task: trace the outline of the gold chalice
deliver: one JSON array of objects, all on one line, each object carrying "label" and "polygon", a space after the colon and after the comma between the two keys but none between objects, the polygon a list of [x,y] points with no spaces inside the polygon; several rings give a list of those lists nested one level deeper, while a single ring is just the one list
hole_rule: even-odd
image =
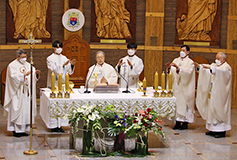
[{"label": "gold chalice", "polygon": [[143,82],[139,80],[138,83],[139,86],[138,91],[140,92],[144,91],[140,88],[143,86]]},{"label": "gold chalice", "polygon": [[95,84],[96,86],[97,82],[98,73],[94,73],[95,79]]},{"label": "gold chalice", "polygon": [[74,83],[71,81],[69,81],[69,85],[70,93],[75,93],[73,91]]}]

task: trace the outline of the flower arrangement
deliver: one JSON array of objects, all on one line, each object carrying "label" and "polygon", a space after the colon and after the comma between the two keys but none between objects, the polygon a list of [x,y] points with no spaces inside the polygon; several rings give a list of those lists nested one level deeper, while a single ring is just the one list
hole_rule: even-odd
[{"label": "flower arrangement", "polygon": [[78,124],[80,120],[84,120],[84,128],[86,131],[91,130],[102,130],[101,122],[101,118],[103,118],[103,114],[99,107],[97,106],[84,105],[78,108],[79,109],[74,109],[68,116],[69,120],[69,124],[71,125],[73,136],[79,130],[78,128]]},{"label": "flower arrangement", "polygon": [[125,130],[125,133],[127,133],[129,137],[130,136],[136,134],[136,135],[139,134],[139,131],[144,132],[146,136],[148,132],[148,131],[152,130],[156,135],[160,134],[164,141],[165,140],[166,140],[163,128],[161,128],[163,127],[159,124],[162,123],[162,122],[155,111],[153,109],[147,108],[147,110],[145,111],[141,109],[139,112],[140,113],[135,113],[133,117],[133,124]]},{"label": "flower arrangement", "polygon": [[106,111],[105,116],[108,120],[108,126],[107,124],[108,130],[108,135],[112,137],[114,137],[118,135],[124,131],[125,131],[128,126],[132,124],[131,121],[132,118],[130,117],[129,116],[127,112],[121,113],[116,112],[114,107],[113,105],[109,105],[106,107]]}]

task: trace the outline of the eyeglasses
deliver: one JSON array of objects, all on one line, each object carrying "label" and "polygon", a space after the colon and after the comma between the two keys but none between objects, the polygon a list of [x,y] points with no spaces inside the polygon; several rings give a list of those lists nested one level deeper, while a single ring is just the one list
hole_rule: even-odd
[{"label": "eyeglasses", "polygon": [[105,57],[103,56],[101,57],[96,57],[96,59],[103,59]]}]

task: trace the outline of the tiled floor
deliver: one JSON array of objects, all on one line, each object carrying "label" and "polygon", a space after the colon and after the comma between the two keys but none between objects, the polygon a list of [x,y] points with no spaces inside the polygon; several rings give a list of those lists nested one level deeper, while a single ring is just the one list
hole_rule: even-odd
[{"label": "tiled floor", "polygon": [[195,123],[189,125],[189,130],[172,130],[173,122],[163,118],[163,122],[167,138],[167,142],[163,143],[160,139],[151,133],[149,135],[149,150],[153,155],[142,158],[109,157],[99,158],[89,158],[79,157],[74,155],[75,151],[74,149],[70,148],[69,137],[69,128],[64,128],[67,132],[63,134],[52,134],[49,129],[47,129],[40,116],[38,114],[36,118],[36,124],[34,125],[32,149],[38,151],[38,155],[24,155],[23,152],[29,149],[29,137],[16,138],[12,136],[11,132],[6,131],[6,126],[7,122],[6,117],[3,117],[3,109],[0,105],[0,160],[4,159],[9,160],[37,160],[41,159],[46,160],[74,160],[81,159],[121,160],[137,159],[142,160],[186,160],[230,160],[237,159],[237,128],[235,122],[237,115],[237,109],[232,109],[232,130],[227,132],[227,137],[225,138],[215,139],[214,137],[206,136],[204,133],[206,132],[205,123],[196,110],[195,116]]}]

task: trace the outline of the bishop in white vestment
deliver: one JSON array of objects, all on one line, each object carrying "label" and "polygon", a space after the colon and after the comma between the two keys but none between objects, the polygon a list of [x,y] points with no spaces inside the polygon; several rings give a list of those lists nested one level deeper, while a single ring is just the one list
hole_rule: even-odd
[{"label": "bishop in white vestment", "polygon": [[181,45],[180,57],[174,59],[172,63],[170,63],[165,64],[169,67],[171,67],[170,70],[172,74],[172,79],[173,84],[172,86],[173,90],[173,94],[176,98],[177,99],[176,104],[176,125],[172,128],[174,129],[178,129],[182,130],[184,129],[188,129],[188,123],[193,123],[194,121],[194,109],[195,89],[195,67],[192,60],[188,57],[189,53],[190,53],[190,49],[187,45],[183,45],[182,47]]},{"label": "bishop in white vestment", "polygon": [[144,66],[142,59],[141,59],[137,56],[135,54],[137,50],[137,45],[134,43],[132,42],[127,45],[127,51],[128,55],[123,58],[121,58],[116,66],[116,68],[121,75],[126,79],[126,81],[122,78],[119,75],[119,83],[121,88],[126,88],[128,82],[128,87],[133,88],[137,88],[140,86],[138,85],[139,77],[140,75],[143,70]]},{"label": "bishop in white vestment", "polygon": [[5,93],[4,108],[8,113],[8,117],[7,130],[13,132],[15,137],[27,136],[28,134],[24,132],[31,130],[30,129],[30,107],[31,93],[32,93],[32,112],[33,116],[32,121],[34,124],[34,119],[36,115],[36,81],[38,80],[40,71],[35,69],[33,66],[32,75],[33,79],[32,80],[33,89],[32,92],[31,92],[31,75],[30,69],[31,71],[31,67],[30,63],[26,62],[26,60],[27,56],[25,51],[21,49],[20,49],[18,50],[17,51],[17,59],[13,61],[8,65],[6,77],[6,86]]},{"label": "bishop in white vestment", "polygon": [[216,138],[225,137],[226,131],[231,130],[231,89],[232,73],[230,65],[226,61],[226,56],[224,52],[219,52],[216,56],[216,63],[209,65],[200,65],[196,63],[195,64],[199,69],[199,76],[197,90],[196,106],[197,106],[199,112],[204,120],[206,120],[206,129],[210,130],[205,135],[210,135]]},{"label": "bishop in white vestment", "polygon": [[97,74],[97,83],[115,83],[116,85],[118,79],[117,74],[114,68],[110,65],[104,62],[105,60],[105,53],[102,51],[98,51],[96,54],[96,58],[95,58],[97,62],[96,64],[90,67],[88,72],[87,75],[88,87],[90,88],[94,88],[95,84],[95,74]]},{"label": "bishop in white vestment", "polygon": [[[58,41],[54,41],[52,45],[52,46],[54,50],[54,54],[53,52],[50,56],[48,56],[46,61],[47,63],[48,72],[47,81],[47,87],[51,88],[51,75],[53,71],[55,75],[55,86],[58,86],[58,76],[61,72],[62,76],[62,83],[65,83],[65,76],[67,72],[70,75],[74,73],[76,60],[75,59],[71,60],[70,60],[65,56],[61,54],[63,45],[62,42]],[[64,131],[61,126],[68,126],[68,119],[58,118],[56,119],[50,118],[50,124],[46,127],[51,128],[52,133],[53,132],[64,132]]]}]

